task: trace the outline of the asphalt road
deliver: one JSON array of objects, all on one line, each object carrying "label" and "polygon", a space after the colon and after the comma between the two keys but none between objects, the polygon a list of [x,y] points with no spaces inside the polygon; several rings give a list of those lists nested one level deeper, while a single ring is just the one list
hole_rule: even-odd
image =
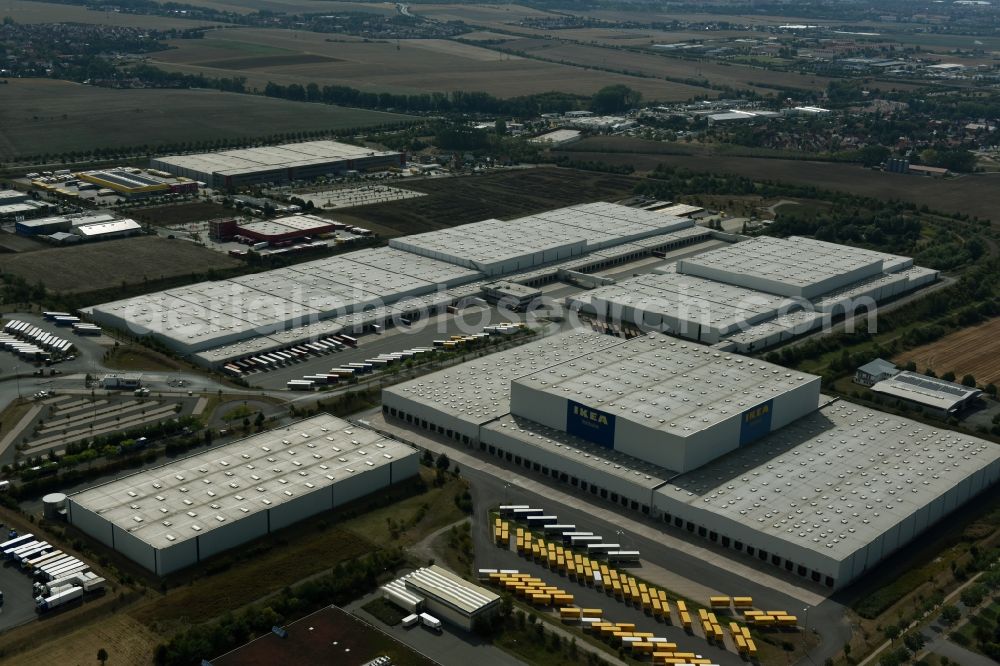
[{"label": "asphalt road", "polygon": [[[32,592],[32,579],[11,562],[4,562],[0,568],[0,589],[4,596],[4,604],[0,611],[0,632],[36,619],[35,604]],[[7,529],[3,528],[3,540],[6,541]]]},{"label": "asphalt road", "polygon": [[469,632],[447,625],[440,634],[434,632],[419,624],[410,628],[405,628],[401,624],[393,627],[388,626],[362,609],[365,604],[382,595],[379,590],[347,605],[345,609],[365,620],[396,639],[445,666],[510,666],[524,663],[507,653]]},{"label": "asphalt road", "polygon": [[[463,455],[471,456],[503,471],[497,474],[484,472],[467,465],[460,465],[461,475],[468,479],[476,510],[473,526],[477,568],[497,568],[498,560],[520,569],[528,567],[527,561],[514,554],[505,554],[494,545],[490,523],[484,518],[489,508],[512,503],[537,506],[559,516],[559,522],[575,524],[579,529],[605,535],[615,535],[622,526],[596,515],[592,507],[617,513],[630,520],[664,530],[664,525],[633,512],[622,512],[618,505],[601,501],[589,495],[578,495],[571,505],[517,485],[517,477],[528,477],[547,484],[552,482],[521,467],[508,466],[494,457],[481,456],[478,450],[454,447],[451,442],[435,438],[436,448],[449,451],[454,461]],[[799,616],[803,624],[818,633],[822,640],[809,656],[817,665],[837,653],[850,636],[850,628],[842,605],[829,598],[813,606],[806,606],[800,601],[750,577],[739,575],[726,567],[726,561],[735,554],[700,540],[692,542],[708,551],[714,557],[699,557],[637,534],[626,533],[621,537],[629,548],[641,551],[644,560],[691,581],[726,593],[753,596],[758,608],[784,609]],[[754,559],[739,557],[738,563],[760,570],[770,576],[799,583],[798,579],[786,577],[779,569],[759,564]],[[559,485],[555,488],[567,495],[576,491],[569,485]],[[667,535],[686,539],[681,532],[668,528]],[[615,612],[628,610],[626,606],[615,602]],[[609,610],[609,601],[605,596],[602,607]],[[634,574],[642,578],[641,567]],[[506,561],[512,555],[515,561]],[[550,579],[551,572],[544,570]]]}]

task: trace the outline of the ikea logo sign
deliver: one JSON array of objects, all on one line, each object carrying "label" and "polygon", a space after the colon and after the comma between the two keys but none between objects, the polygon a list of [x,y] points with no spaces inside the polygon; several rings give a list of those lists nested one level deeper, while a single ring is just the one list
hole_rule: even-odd
[{"label": "ikea logo sign", "polygon": [[566,433],[610,449],[614,449],[615,421],[615,415],[591,408],[573,401],[567,401],[567,424]]},{"label": "ikea logo sign", "polygon": [[600,425],[608,426],[609,422],[609,417],[607,414],[578,405],[572,405],[573,415]]},{"label": "ikea logo sign", "polygon": [[773,407],[773,401],[770,400],[766,402],[751,408],[742,413],[741,419],[740,440],[739,445],[744,446],[749,444],[766,435],[771,431],[771,427]]},{"label": "ikea logo sign", "polygon": [[769,416],[770,412],[770,404],[763,404],[744,413],[744,422],[749,423],[761,418]]}]

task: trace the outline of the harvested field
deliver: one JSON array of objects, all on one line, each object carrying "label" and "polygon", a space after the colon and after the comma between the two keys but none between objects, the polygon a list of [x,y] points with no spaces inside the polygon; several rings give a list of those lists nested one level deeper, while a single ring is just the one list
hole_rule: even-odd
[{"label": "harvested field", "polygon": [[202,221],[232,216],[232,211],[218,204],[206,202],[198,202],[136,209],[130,210],[129,215],[138,221],[145,222],[160,226],[182,225]]},{"label": "harvested field", "polygon": [[967,328],[948,335],[937,341],[917,348],[899,355],[891,360],[898,365],[904,365],[912,360],[916,364],[918,371],[922,372],[927,368],[931,368],[939,375],[952,370],[959,379],[967,374],[972,374],[980,385],[1000,383],[1000,318],[996,318],[982,324]]},{"label": "harvested field", "polygon": [[822,189],[843,191],[866,197],[909,201],[946,213],[959,212],[977,216],[1000,223],[1000,174],[969,174],[958,177],[943,179],[880,172],[849,164],[797,160],[723,156],[663,154],[664,146],[656,142],[622,137],[603,137],[594,140],[586,139],[554,153],[575,160],[591,160],[617,165],[628,164],[641,171],[650,171],[660,164],[684,168],[697,172],[726,173],[740,175],[760,180],[769,180],[813,186]]},{"label": "harvested field", "polygon": [[582,66],[606,68],[640,73],[646,76],[699,80],[716,85],[722,85],[737,88],[751,88],[763,93],[772,92],[775,87],[824,90],[830,82],[829,78],[818,76],[809,76],[796,73],[765,70],[741,65],[687,60],[649,53],[643,53],[561,42],[550,39],[520,39],[511,46],[517,50],[548,60],[574,63]]},{"label": "harvested field", "polygon": [[[397,10],[394,3],[388,2],[354,2],[333,0],[191,0],[186,4],[242,14],[265,10],[280,13],[284,12],[291,13],[355,12],[371,13],[389,16],[397,14]],[[157,0],[165,3],[173,0]]]},{"label": "harvested field", "polygon": [[264,69],[274,67],[288,66],[332,62],[336,63],[337,59],[314,54],[292,54],[288,55],[256,56],[219,60],[205,63],[206,66],[217,68],[237,70],[246,69]]},{"label": "harvested field", "polygon": [[[247,77],[249,86],[261,89],[270,81],[286,84],[344,85],[375,92],[415,93],[462,91],[482,91],[501,97],[556,91],[588,95],[607,85],[620,83],[641,91],[647,100],[675,101],[712,93],[703,88],[648,78],[605,72],[509,55],[493,50],[449,40],[402,40],[398,43],[338,38],[330,42],[328,35],[284,30],[229,29],[210,33],[202,40],[174,40],[175,49],[151,54],[151,62],[161,68],[216,77],[230,77],[237,73]],[[237,69],[219,66],[219,61],[234,59],[233,48],[244,50],[240,56],[255,54],[255,49],[268,48],[272,54],[302,54],[330,58],[334,60],[301,64],[276,64],[272,66]]]},{"label": "harvested field", "polygon": [[240,266],[240,262],[225,255],[188,242],[152,236],[140,236],[131,238],[49,249],[14,255],[0,255],[0,272],[22,276],[33,284],[40,282],[49,290],[65,293],[75,293],[114,288],[125,283],[134,284],[149,280],[182,276],[194,273],[202,274],[210,268],[222,269]]},{"label": "harvested field", "polygon": [[98,650],[103,648],[107,651],[110,664],[152,664],[154,648],[162,640],[145,625],[122,613],[117,613],[56,640],[37,640],[38,648],[14,657],[6,657],[4,663],[8,666],[36,666],[40,664],[72,664],[93,663]]},{"label": "harvested field", "polygon": [[491,218],[513,218],[553,208],[591,201],[620,199],[630,194],[638,180],[632,177],[552,168],[536,168],[465,177],[432,179],[404,183],[404,187],[428,194],[420,198],[339,210],[332,214],[335,219],[369,228],[386,237],[414,234]]},{"label": "harvested field", "polygon": [[[93,87],[64,81],[43,79],[14,79],[0,86],[0,162],[27,155],[142,145],[156,145],[180,140],[191,141],[268,136],[278,131],[288,132],[358,128],[410,120],[411,116],[266,98],[261,96],[201,90],[133,89],[123,90]],[[233,77],[233,70],[220,70],[221,76]]]}]

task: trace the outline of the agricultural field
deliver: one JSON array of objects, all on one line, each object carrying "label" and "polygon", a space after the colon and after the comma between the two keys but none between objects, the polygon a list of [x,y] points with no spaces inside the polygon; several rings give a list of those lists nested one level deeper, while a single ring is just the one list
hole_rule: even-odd
[{"label": "agricultural field", "polygon": [[918,371],[922,372],[927,368],[931,368],[939,375],[952,370],[959,379],[967,374],[972,374],[980,386],[991,383],[1000,384],[1000,317],[981,324],[963,329],[950,334],[934,342],[903,353],[891,360],[898,365],[904,365],[912,360],[916,364]]},{"label": "agricultural field", "polygon": [[615,165],[631,165],[640,171],[650,171],[661,164],[702,172],[737,174],[759,180],[771,180],[819,187],[823,189],[843,191],[862,196],[885,199],[900,199],[946,213],[961,212],[1000,223],[1000,191],[995,174],[973,174],[944,179],[939,179],[874,171],[857,165],[816,161],[691,154],[686,155],[666,154],[666,150],[674,150],[665,144],[629,137],[600,137],[592,139],[585,139],[552,154],[574,160],[603,162]]},{"label": "agricultural field", "polygon": [[246,76],[249,86],[262,89],[268,81],[284,84],[344,85],[368,91],[402,93],[450,92],[455,90],[482,91],[501,97],[556,91],[588,95],[607,85],[624,84],[641,91],[647,100],[676,101],[713,93],[707,89],[648,78],[585,69],[581,67],[538,61],[450,40],[431,39],[384,42],[285,30],[228,29],[209,33],[203,40],[174,40],[173,49],[149,55],[151,63],[164,69],[217,77]]},{"label": "agricultural field", "polygon": [[188,28],[217,25],[213,22],[175,17],[122,13],[111,11],[95,11],[79,5],[39,2],[28,0],[6,0],[0,7],[0,16],[10,16],[16,23],[29,24],[58,22],[161,29]]},{"label": "agricultural field", "polygon": [[[247,14],[259,11],[265,11],[293,13],[356,12],[361,12],[385,15],[395,15],[397,10],[394,2],[355,2],[332,0],[234,0],[230,1],[222,0],[188,0],[184,4],[242,14]],[[165,4],[173,0],[156,0]]]},{"label": "agricultural field", "polygon": [[554,168],[534,168],[467,177],[431,179],[404,183],[406,188],[423,192],[429,195],[420,198],[339,210],[333,214],[336,220],[371,229],[385,238],[423,232],[493,218],[508,219],[558,207],[593,201],[619,199],[630,195],[637,181],[634,177]]},{"label": "agricultural field", "polygon": [[[267,136],[275,133],[356,128],[409,121],[411,116],[274,99],[260,96],[202,90],[136,89],[109,89],[50,79],[15,79],[0,87],[0,162],[10,161],[22,156],[143,145],[155,146],[164,143]],[[231,70],[225,76],[234,76]]]},{"label": "agricultural field", "polygon": [[689,61],[677,58],[577,44],[544,39],[529,40],[521,38],[510,47],[543,59],[575,63],[582,66],[607,68],[640,73],[646,76],[701,80],[708,84],[726,86],[739,89],[750,88],[765,94],[773,91],[773,87],[781,87],[820,90],[826,89],[830,79],[818,76],[809,76],[791,72],[780,72],[727,64],[701,61]]},{"label": "agricultural field", "polygon": [[189,242],[152,236],[138,236],[132,238],[106,241],[89,244],[46,249],[11,255],[0,255],[0,272],[21,276],[33,284],[40,282],[49,290],[62,293],[76,293],[115,288],[125,283],[134,284],[161,279],[203,273],[211,268],[222,269],[240,266],[242,262]]},{"label": "agricultural field", "polygon": [[148,222],[157,226],[168,227],[176,225],[182,225],[224,217],[231,216],[233,212],[218,204],[207,202],[196,202],[192,203],[176,204],[134,209],[128,211],[131,217],[142,223]]}]

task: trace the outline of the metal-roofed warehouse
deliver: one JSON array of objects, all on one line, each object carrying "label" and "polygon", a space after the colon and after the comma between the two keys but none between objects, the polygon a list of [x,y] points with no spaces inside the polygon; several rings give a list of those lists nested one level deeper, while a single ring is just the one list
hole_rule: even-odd
[{"label": "metal-roofed warehouse", "polygon": [[914,539],[926,529],[995,482],[1000,474],[1000,449],[989,442],[821,396],[817,378],[749,358],[654,334],[628,341],[577,331],[522,345],[516,357],[505,352],[480,358],[383,390],[383,413],[387,417],[459,442],[578,489],[642,513],[746,556],[751,556],[828,587],[841,588]]},{"label": "metal-roofed warehouse", "polygon": [[493,219],[389,240],[391,247],[477,270],[489,276],[498,276],[531,269],[544,264],[564,260],[587,253],[694,226],[693,221],[614,204],[599,202],[573,206],[506,221]]},{"label": "metal-roofed warehouse", "polygon": [[417,474],[419,464],[418,453],[414,448],[329,415],[321,415],[272,431],[256,435],[166,465],[140,472],[69,496],[67,512],[69,523],[160,576],[194,564],[233,547],[281,529],[310,516],[327,511]]},{"label": "metal-roofed warehouse", "polygon": [[896,272],[912,265],[912,259],[799,237],[784,239],[769,237],[759,237],[677,261],[677,272],[780,295],[810,299],[887,272]]},{"label": "metal-roofed warehouse", "polygon": [[479,618],[488,619],[499,611],[500,597],[489,589],[469,582],[436,565],[416,570],[400,579],[407,590],[422,598],[424,607],[436,616],[471,631]]},{"label": "metal-roofed warehouse", "polygon": [[232,188],[261,183],[283,183],[296,180],[308,180],[333,173],[341,173],[351,170],[361,171],[405,166],[405,156],[400,152],[381,151],[328,140],[314,141],[200,154],[170,156],[151,159],[151,167],[208,184],[216,188]]}]

